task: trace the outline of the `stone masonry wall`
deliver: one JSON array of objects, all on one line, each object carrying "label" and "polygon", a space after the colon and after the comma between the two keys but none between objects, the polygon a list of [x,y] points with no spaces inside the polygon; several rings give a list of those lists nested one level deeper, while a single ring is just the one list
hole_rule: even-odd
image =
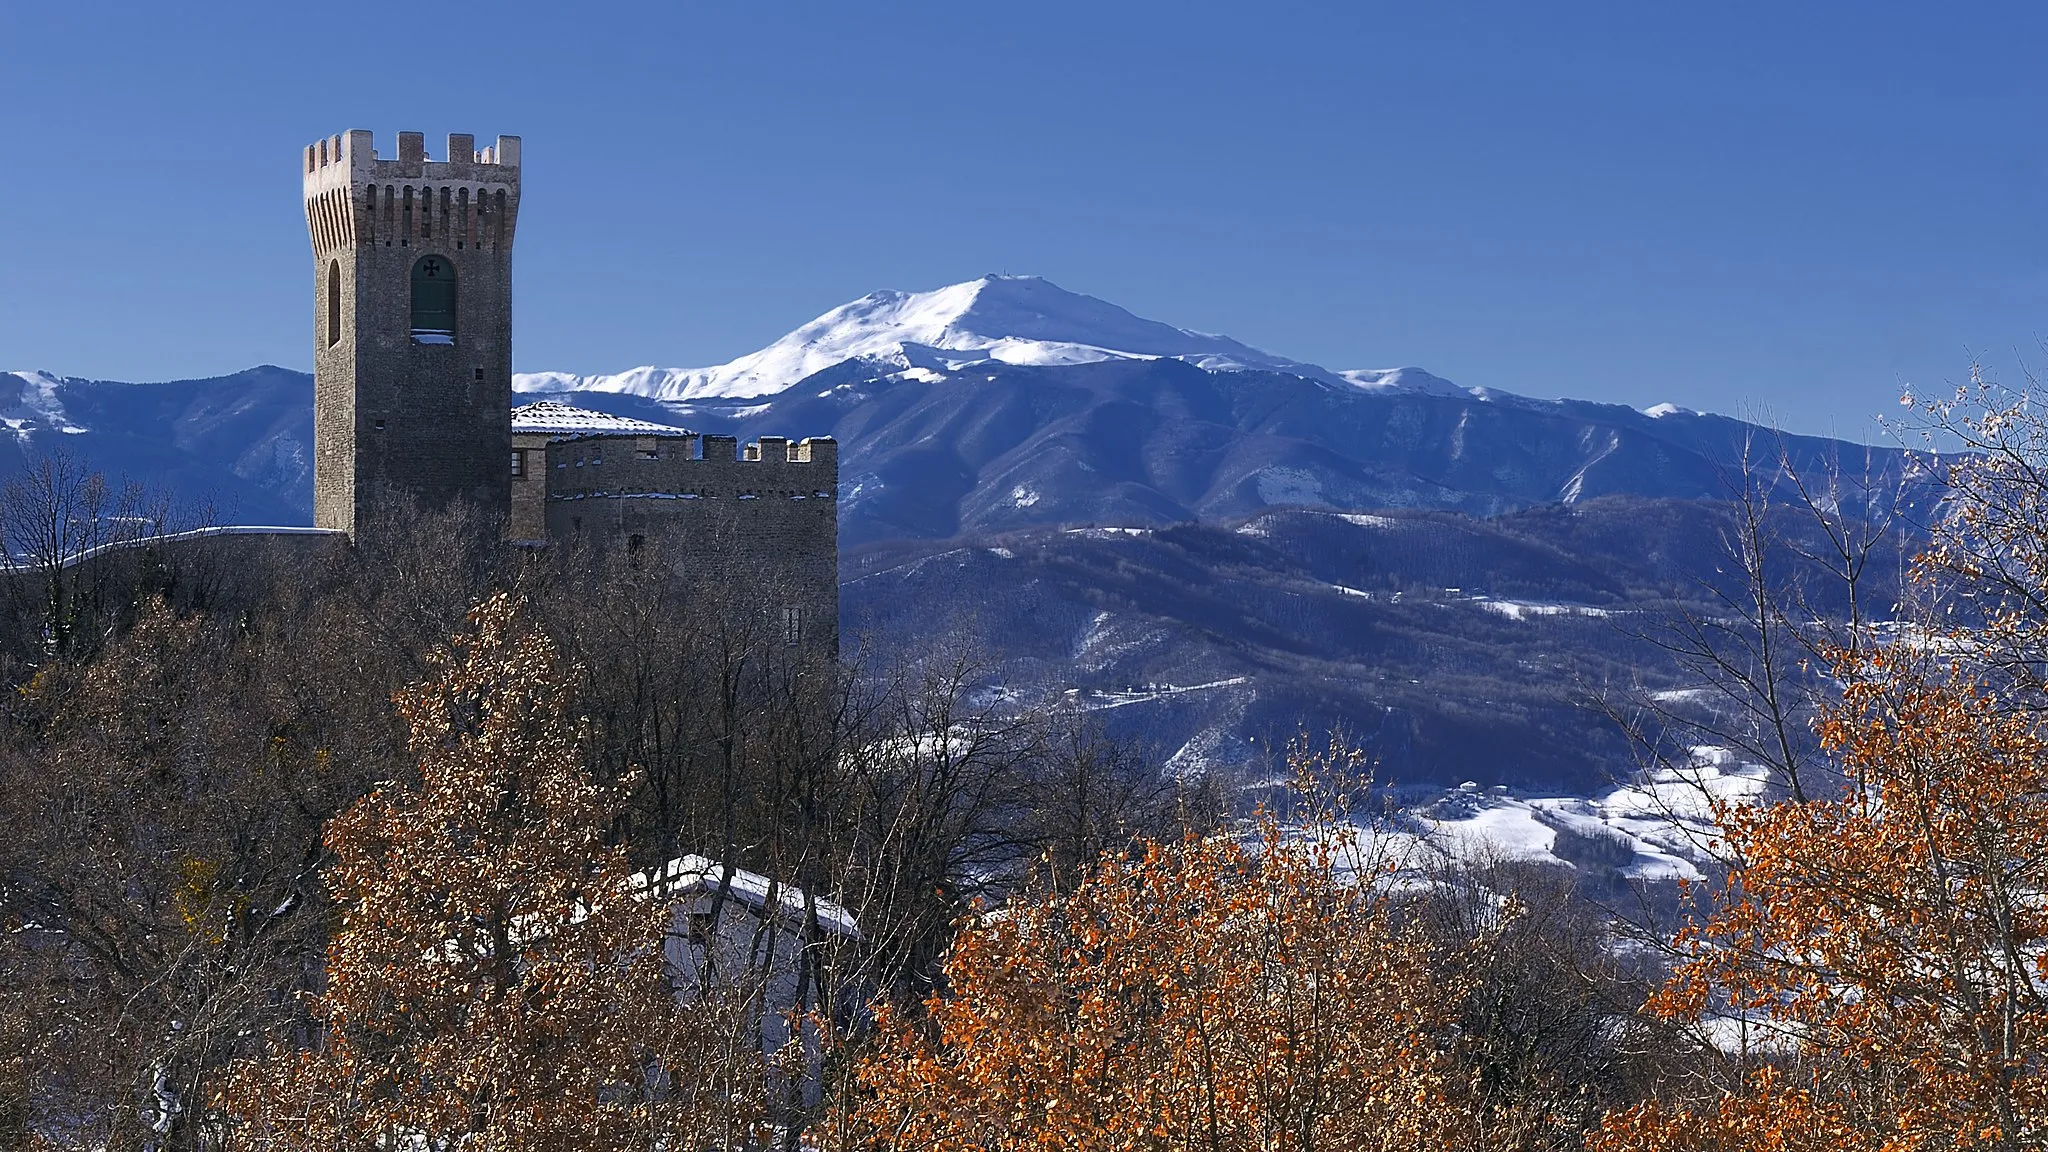
[{"label": "stone masonry wall", "polygon": [[752,597],[799,608],[804,638],[837,640],[837,444],[827,437],[799,441],[764,436],[740,455],[734,437],[595,435],[557,440],[548,445],[546,518],[550,539],[629,543],[635,535],[687,542],[694,578],[725,583],[735,604]]},{"label": "stone masonry wall", "polygon": [[[428,161],[421,133],[400,133],[396,159],[377,158],[369,132],[357,130],[309,146],[303,159],[306,211],[315,258],[315,524],[354,533],[382,502],[384,491],[405,492],[433,505],[466,498],[488,514],[504,515],[509,505],[508,462],[511,362],[511,260],[520,190],[520,141],[500,136],[495,146],[477,152],[469,135],[450,135],[444,161]],[[420,341],[411,332],[411,280],[414,263],[429,253],[443,257],[455,270],[457,320],[452,342]]]},{"label": "stone masonry wall", "polygon": [[511,438],[512,457],[521,465],[512,471],[510,487],[510,521],[507,539],[522,543],[544,542],[547,537],[547,518],[548,444],[552,436],[544,433],[514,433]]}]

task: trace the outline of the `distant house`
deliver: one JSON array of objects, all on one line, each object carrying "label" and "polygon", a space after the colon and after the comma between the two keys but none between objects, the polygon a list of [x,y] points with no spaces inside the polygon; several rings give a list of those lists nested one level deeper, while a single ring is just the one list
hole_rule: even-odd
[{"label": "distant house", "polygon": [[[761,1051],[782,1054],[791,1040],[790,1023],[822,1007],[821,981],[831,969],[826,962],[835,950],[859,938],[858,922],[845,907],[791,885],[694,854],[678,857],[641,875],[656,897],[672,902],[671,922],[664,943],[664,954],[680,995],[738,993],[752,1000]],[[818,1092],[819,1042],[815,1029],[806,1025],[802,1032],[806,1103],[814,1101]]]}]

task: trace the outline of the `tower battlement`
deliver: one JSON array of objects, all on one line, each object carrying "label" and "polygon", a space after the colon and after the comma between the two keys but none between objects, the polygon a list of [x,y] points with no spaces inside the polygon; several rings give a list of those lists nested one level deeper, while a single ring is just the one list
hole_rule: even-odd
[{"label": "tower battlement", "polygon": [[743,448],[735,437],[714,435],[636,436],[601,434],[555,438],[547,444],[544,455],[549,500],[584,499],[592,496],[681,495],[693,498],[752,498],[769,495],[799,499],[836,499],[837,482],[836,440],[814,437],[798,441],[765,436]]},{"label": "tower battlement", "polygon": [[517,182],[522,140],[517,136],[499,136],[494,145],[477,150],[473,134],[449,133],[443,158],[437,162],[428,156],[423,132],[399,132],[396,157],[378,157],[371,131],[354,129],[305,146],[303,170],[309,194],[319,187],[344,186],[355,179],[477,179],[498,182]]},{"label": "tower battlement", "polygon": [[815,464],[836,469],[837,441],[831,437],[811,437],[793,441],[785,437],[763,436],[743,446],[735,436],[703,435],[678,430],[672,433],[601,430],[587,433],[549,436],[549,449],[567,459],[581,458],[589,447],[601,452],[605,447],[630,442],[635,448],[635,460],[661,459],[706,466],[762,463]]},{"label": "tower battlement", "polygon": [[443,160],[429,159],[422,132],[399,132],[396,158],[380,158],[371,131],[356,129],[317,141],[304,149],[302,184],[309,230],[316,256],[366,245],[418,247],[440,235],[443,248],[452,251],[509,249],[516,221],[520,182],[520,137],[499,135],[494,145],[478,150],[473,135],[450,133]]}]

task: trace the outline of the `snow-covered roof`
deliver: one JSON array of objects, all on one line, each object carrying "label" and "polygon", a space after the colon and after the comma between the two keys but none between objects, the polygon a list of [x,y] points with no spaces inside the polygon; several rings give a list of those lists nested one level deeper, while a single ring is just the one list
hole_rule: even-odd
[{"label": "snow-covered roof", "polygon": [[[717,892],[725,873],[725,865],[697,854],[687,854],[641,874],[640,884],[654,884],[658,891],[671,897]],[[800,920],[805,914],[805,894],[802,889],[787,883],[773,884],[767,876],[734,867],[727,895],[758,911],[767,908],[771,886],[775,889],[776,901],[783,914]],[[851,912],[832,901],[819,896],[814,902],[819,923],[826,931],[845,936],[858,936],[857,922]]]},{"label": "snow-covered roof", "polygon": [[577,407],[553,401],[538,401],[513,408],[511,414],[512,432],[518,434],[574,435],[609,434],[681,436],[691,434],[687,429]]}]

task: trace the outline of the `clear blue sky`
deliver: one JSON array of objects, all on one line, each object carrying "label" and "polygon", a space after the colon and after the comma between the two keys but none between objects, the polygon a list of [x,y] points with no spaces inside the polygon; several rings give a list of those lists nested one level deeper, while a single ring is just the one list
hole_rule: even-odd
[{"label": "clear blue sky", "polygon": [[2048,330],[2048,7],[2038,5],[1406,4],[1248,2],[814,3],[795,0],[574,4],[22,3],[0,7],[0,366],[133,381],[219,374],[262,362],[310,364],[310,262],[297,190],[302,145],[348,127],[426,131],[433,152],[448,131],[524,136],[526,195],[517,260],[518,368],[584,371],[721,363],[873,288],[928,288],[994,271],[1031,272],[1151,316],[1338,368],[1417,364],[1462,383],[1543,395],[1772,414],[1788,428],[1862,436],[1905,385],[1957,379],[1973,353],[2014,377]]}]

